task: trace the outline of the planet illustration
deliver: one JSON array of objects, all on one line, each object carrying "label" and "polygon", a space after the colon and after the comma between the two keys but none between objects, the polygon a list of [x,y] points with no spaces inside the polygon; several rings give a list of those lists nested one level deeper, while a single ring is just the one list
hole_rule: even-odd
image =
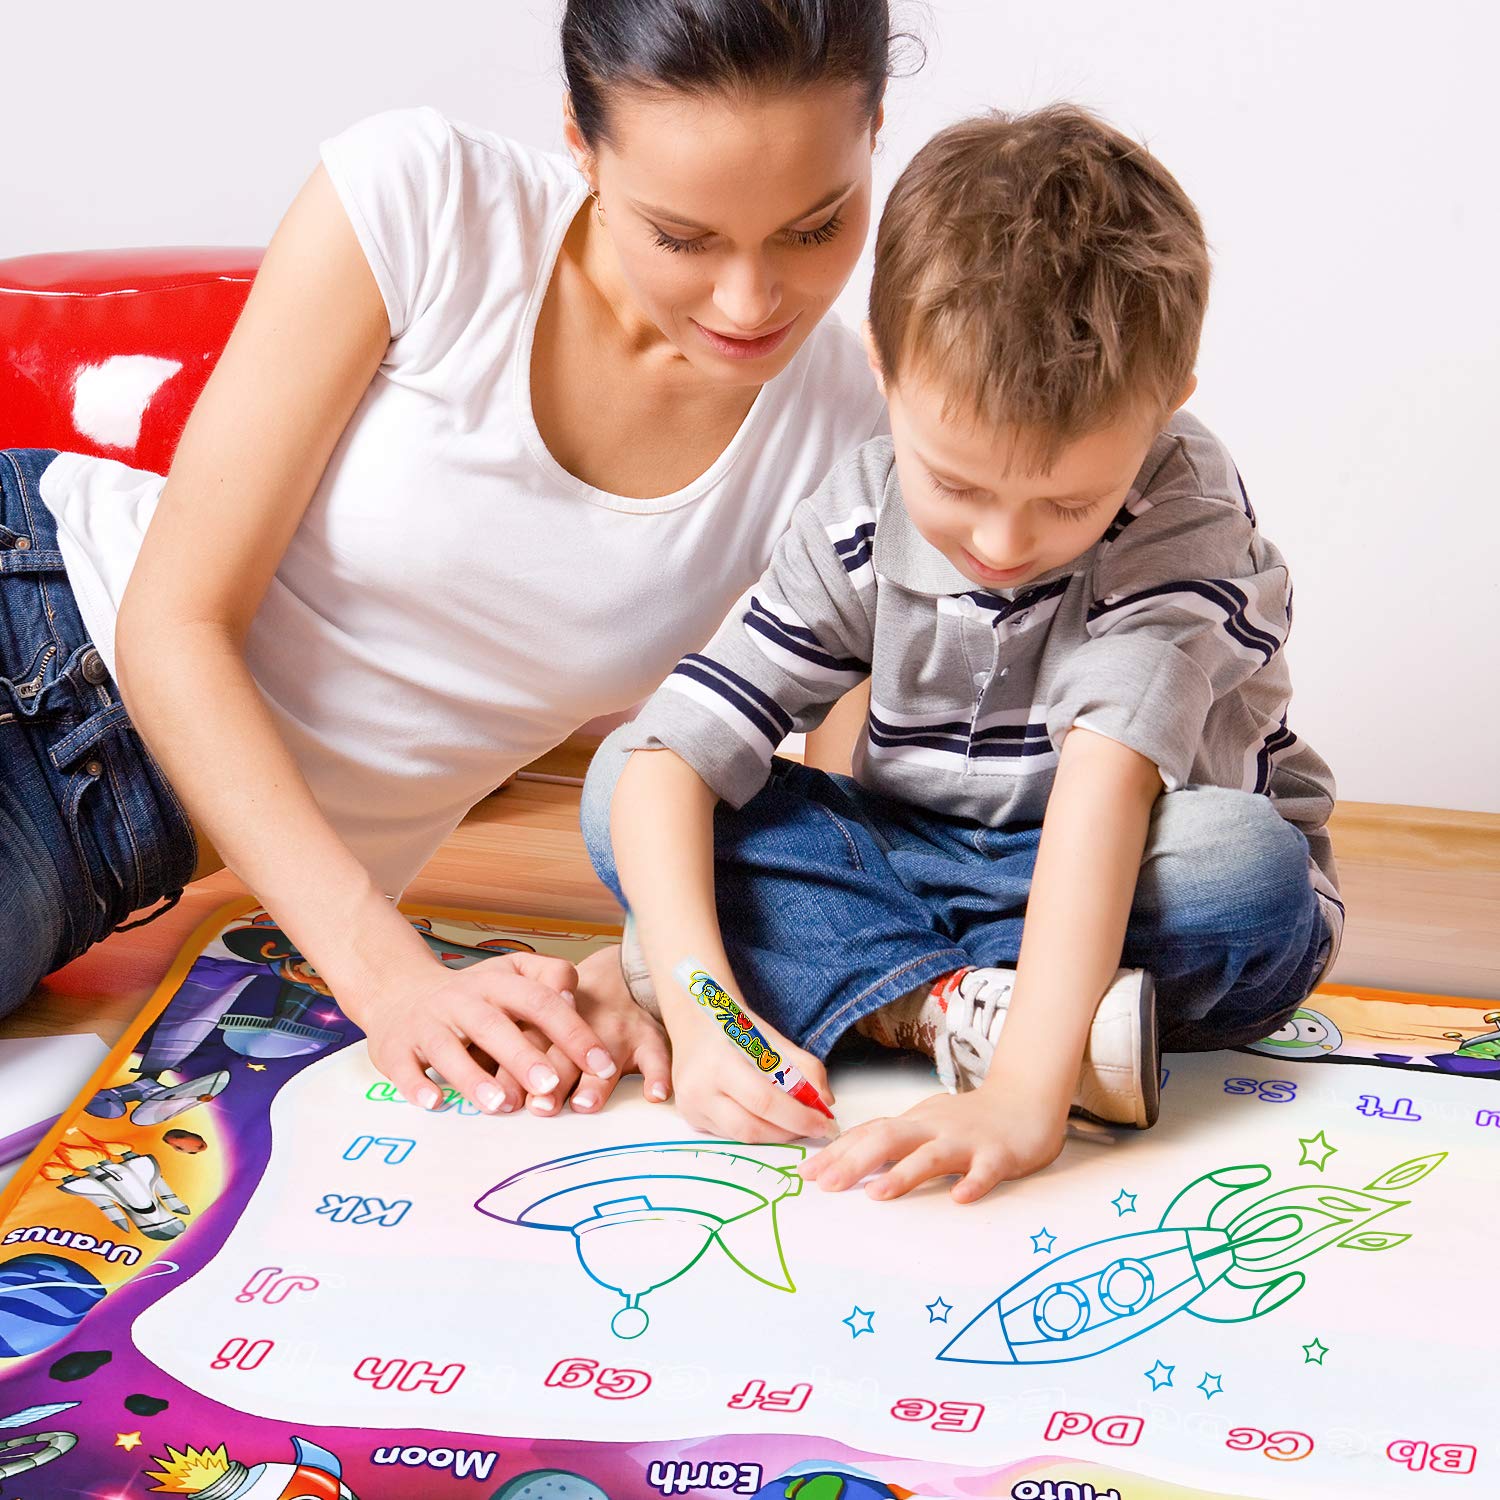
[{"label": "planet illustration", "polygon": [[887,1483],[863,1471],[844,1465],[815,1461],[798,1464],[756,1491],[753,1500],[907,1500],[914,1492]]},{"label": "planet illustration", "polygon": [[612,1500],[608,1493],[591,1481],[570,1471],[548,1469],[525,1472],[512,1477],[491,1496],[491,1500]]},{"label": "planet illustration", "polygon": [[0,1264],[0,1357],[14,1358],[28,1355],[50,1347],[76,1328],[88,1311],[105,1295],[105,1288],[89,1271],[69,1260],[48,1254],[26,1253]]},{"label": "planet illustration", "polygon": [[781,1246],[777,1210],[782,1200],[797,1195],[804,1184],[794,1168],[805,1158],[805,1148],[793,1145],[748,1145],[691,1140],[634,1144],[586,1152],[532,1166],[499,1183],[475,1203],[481,1213],[516,1226],[570,1234],[582,1269],[597,1283],[625,1298],[610,1324],[617,1338],[638,1338],[649,1326],[649,1314],[641,1304],[645,1295],[687,1273],[715,1244],[742,1273],[776,1290],[795,1291]]}]

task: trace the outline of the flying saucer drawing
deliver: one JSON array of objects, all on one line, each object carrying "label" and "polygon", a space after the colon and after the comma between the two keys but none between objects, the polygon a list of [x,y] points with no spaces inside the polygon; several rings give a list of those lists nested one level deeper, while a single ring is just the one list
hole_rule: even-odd
[{"label": "flying saucer drawing", "polygon": [[572,1234],[579,1262],[591,1280],[625,1298],[610,1324],[619,1339],[638,1338],[650,1324],[642,1299],[688,1272],[715,1244],[744,1274],[775,1290],[796,1291],[781,1246],[777,1209],[783,1199],[796,1196],[803,1186],[795,1167],[805,1158],[805,1148],[794,1145],[752,1145],[695,1140],[647,1143],[598,1149],[534,1165],[502,1181],[474,1204],[485,1215],[517,1226]]}]

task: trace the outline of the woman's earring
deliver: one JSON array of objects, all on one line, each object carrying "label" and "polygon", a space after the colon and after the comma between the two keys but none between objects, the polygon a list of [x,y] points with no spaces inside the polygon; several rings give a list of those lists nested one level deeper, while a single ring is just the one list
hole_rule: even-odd
[{"label": "woman's earring", "polygon": [[598,189],[594,189],[590,192],[594,202],[594,212],[597,222],[602,226],[606,222],[604,213],[600,199],[600,195]]}]

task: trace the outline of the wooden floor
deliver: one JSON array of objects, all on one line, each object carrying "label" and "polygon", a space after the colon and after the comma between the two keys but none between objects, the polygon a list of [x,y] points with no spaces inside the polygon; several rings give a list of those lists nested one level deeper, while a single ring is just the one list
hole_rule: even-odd
[{"label": "wooden floor", "polygon": [[[1500,1000],[1500,817],[1346,803],[1333,828],[1348,909],[1347,934],[1333,981]],[[577,827],[577,786],[523,778],[479,805],[439,852],[407,894],[412,902],[606,922],[618,919],[618,907],[592,874]],[[143,1005],[193,927],[219,906],[247,893],[226,871],[189,889],[178,908],[144,929],[118,934],[52,977],[26,1006],[0,1023],[0,1034],[10,1036],[93,1030],[112,1043]],[[546,763],[553,772],[578,772],[579,761],[562,756]]]}]

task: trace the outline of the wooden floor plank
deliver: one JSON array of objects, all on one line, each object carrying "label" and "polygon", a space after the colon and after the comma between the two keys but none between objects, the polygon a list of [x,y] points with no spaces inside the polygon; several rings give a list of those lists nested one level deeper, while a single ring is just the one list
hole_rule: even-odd
[{"label": "wooden floor plank", "polygon": [[[1344,948],[1331,981],[1500,1001],[1500,817],[1432,813],[1429,809],[1376,809],[1357,804],[1341,809],[1335,833],[1349,915]],[[618,920],[618,908],[591,872],[578,831],[578,789],[574,785],[522,779],[478,805],[411,887],[407,899],[440,905],[600,922]],[[189,888],[178,908],[148,927],[116,935],[50,978],[27,1005],[0,1023],[0,1036],[94,1030],[112,1042],[141,1008],[191,930],[218,906],[247,894],[227,871]],[[547,765],[549,774],[576,772],[584,761],[576,753]]]}]

